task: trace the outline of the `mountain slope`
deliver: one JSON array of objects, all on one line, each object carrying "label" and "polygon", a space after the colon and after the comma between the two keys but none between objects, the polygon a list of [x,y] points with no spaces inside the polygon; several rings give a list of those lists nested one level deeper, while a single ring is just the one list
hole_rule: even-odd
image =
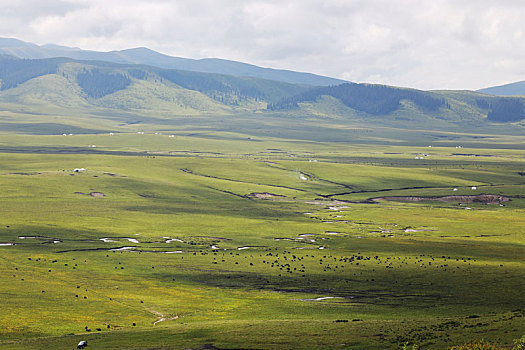
[{"label": "mountain slope", "polygon": [[525,119],[525,98],[507,97],[499,97],[468,91],[425,91],[380,85],[366,84],[345,83],[337,86],[313,88],[295,96],[284,98],[276,103],[270,103],[267,108],[272,111],[314,114],[328,116],[327,110],[332,110],[334,116],[340,117],[349,116],[356,118],[392,123],[410,128],[424,122],[439,126],[467,125],[471,126],[489,122],[518,122]]},{"label": "mountain slope", "polygon": [[166,69],[172,69],[250,77],[286,82],[294,84],[301,84],[319,86],[335,85],[345,82],[341,80],[307,73],[260,67],[240,62],[213,58],[207,58],[198,60],[192,59],[168,56],[146,48],[138,48],[107,52],[92,51],[55,45],[46,45],[40,46],[15,39],[0,38],[0,54],[10,55],[19,58],[34,59],[64,57],[80,60],[91,60],[104,61],[123,64],[138,64],[154,66]]},{"label": "mountain slope", "polygon": [[347,83],[328,87],[312,87],[256,78],[166,69],[142,65],[120,64],[98,61],[81,61],[65,58],[42,59],[38,60],[0,56],[0,131],[29,129],[41,133],[40,129],[60,134],[72,129],[67,126],[89,130],[168,130],[175,125],[185,128],[189,124],[203,130],[235,131],[250,135],[258,134],[267,136],[330,140],[336,135],[340,140],[348,137],[344,130],[350,127],[367,128],[392,127],[398,130],[418,130],[424,127],[452,131],[496,128],[519,134],[525,124],[525,98],[493,96],[469,91],[425,91],[380,85]]},{"label": "mountain slope", "polygon": [[240,77],[216,74],[162,69],[150,66],[136,65],[121,65],[109,62],[89,61],[77,61],[65,58],[43,59],[38,60],[28,59],[19,59],[8,56],[0,56],[0,91],[12,89],[25,82],[44,75],[53,74],[61,75],[78,85],[86,96],[92,99],[97,99],[127,88],[136,80],[151,81],[166,85],[175,85],[182,88],[202,93],[224,105],[239,106],[250,101],[275,102],[281,98],[290,96],[306,91],[308,87],[281,82],[247,77]]},{"label": "mountain slope", "polygon": [[499,86],[491,87],[478,90],[478,92],[488,94],[500,96],[525,96],[525,81],[518,82],[507,84]]}]

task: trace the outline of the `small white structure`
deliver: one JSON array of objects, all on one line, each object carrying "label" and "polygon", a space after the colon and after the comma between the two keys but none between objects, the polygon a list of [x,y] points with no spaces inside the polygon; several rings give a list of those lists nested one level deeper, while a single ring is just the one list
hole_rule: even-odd
[{"label": "small white structure", "polygon": [[477,187],[476,186],[472,186],[471,189],[473,190],[477,190]]},{"label": "small white structure", "polygon": [[454,188],[453,191],[455,191],[455,192],[459,190],[456,188]]},{"label": "small white structure", "polygon": [[300,173],[299,178],[304,181],[307,181],[308,179],[304,174]]},{"label": "small white structure", "polygon": [[169,138],[174,138],[176,136],[174,135],[169,135]]},{"label": "small white structure", "polygon": [[112,132],[110,132],[109,135],[112,136],[115,134]]}]

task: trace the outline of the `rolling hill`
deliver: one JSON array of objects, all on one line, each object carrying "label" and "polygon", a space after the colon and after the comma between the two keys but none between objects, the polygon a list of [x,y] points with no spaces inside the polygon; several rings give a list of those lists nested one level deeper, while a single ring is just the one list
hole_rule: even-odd
[{"label": "rolling hill", "polygon": [[11,38],[0,38],[0,54],[9,55],[19,58],[32,59],[37,59],[63,57],[79,60],[89,60],[104,61],[122,64],[137,64],[153,66],[160,68],[181,70],[251,77],[286,82],[296,84],[301,84],[317,86],[323,86],[339,84],[345,81],[313,74],[286,70],[266,68],[240,62],[215,58],[192,59],[168,56],[146,48],[136,48],[117,51],[105,52],[92,51],[55,45],[38,45]]},{"label": "rolling hill", "polygon": [[[170,69],[134,64],[121,64],[103,61],[84,61],[67,58],[26,59],[4,55],[0,59],[0,114],[1,130],[20,130],[19,125],[36,123],[49,133],[61,134],[72,127],[88,130],[114,131],[144,128],[159,130],[170,125],[190,125],[211,130],[221,130],[286,138],[293,137],[316,139],[328,139],[342,133],[341,127],[392,127],[402,130],[412,130],[424,127],[443,130],[498,128],[502,132],[520,132],[524,126],[525,114],[525,97],[500,97],[469,91],[425,91],[381,85],[347,83],[331,86],[313,86],[248,77]],[[504,126],[513,122],[512,130]]]}]

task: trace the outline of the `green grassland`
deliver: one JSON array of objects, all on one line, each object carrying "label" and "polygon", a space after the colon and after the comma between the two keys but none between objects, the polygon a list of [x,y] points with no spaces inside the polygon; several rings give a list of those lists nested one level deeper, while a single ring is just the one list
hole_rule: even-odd
[{"label": "green grassland", "polygon": [[[78,116],[72,124],[58,118],[56,123],[105,133],[79,132],[67,137],[30,132],[31,128],[7,129],[0,137],[0,284],[0,348],[5,349],[70,349],[83,339],[94,349],[198,349],[207,344],[226,349],[398,349],[406,342],[421,345],[423,349],[442,349],[480,337],[508,346],[525,333],[525,138],[517,132],[501,136],[488,132],[405,130],[388,127],[366,128],[357,124],[339,128],[336,121],[317,128],[307,120],[288,133],[293,115],[286,118],[266,116],[259,124],[250,121],[258,115],[233,117],[193,118],[191,122],[173,117],[170,124],[123,124],[121,117],[105,118],[90,123]],[[476,195],[502,195],[506,200],[489,204],[467,200]],[[2,112],[4,124],[17,123],[16,112]],[[433,197],[456,196],[452,201],[437,201]],[[36,117],[27,123],[45,123],[47,119]],[[419,197],[420,201],[407,201],[398,197]]]}]

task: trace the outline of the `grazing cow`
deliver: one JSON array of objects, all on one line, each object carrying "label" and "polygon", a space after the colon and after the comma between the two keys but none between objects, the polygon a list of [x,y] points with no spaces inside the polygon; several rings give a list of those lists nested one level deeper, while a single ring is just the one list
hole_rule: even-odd
[{"label": "grazing cow", "polygon": [[85,349],[83,348],[87,347],[87,341],[80,341],[77,346],[77,349]]}]

